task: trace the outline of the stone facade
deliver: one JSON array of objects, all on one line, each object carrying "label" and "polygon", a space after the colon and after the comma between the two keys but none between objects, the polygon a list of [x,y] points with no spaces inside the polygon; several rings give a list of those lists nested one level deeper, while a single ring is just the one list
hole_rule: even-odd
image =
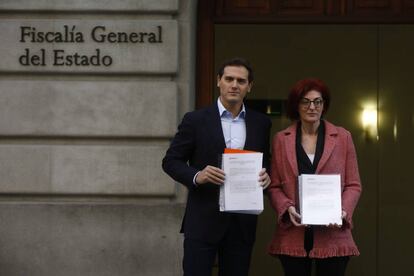
[{"label": "stone facade", "polygon": [[179,121],[185,112],[191,110],[194,102],[196,1],[188,0],[103,0],[39,0],[2,0],[0,4],[0,33],[3,41],[0,45],[0,214],[0,275],[14,276],[106,275],[181,275],[182,238],[179,231],[185,200],[185,189],[162,172],[161,161]]}]

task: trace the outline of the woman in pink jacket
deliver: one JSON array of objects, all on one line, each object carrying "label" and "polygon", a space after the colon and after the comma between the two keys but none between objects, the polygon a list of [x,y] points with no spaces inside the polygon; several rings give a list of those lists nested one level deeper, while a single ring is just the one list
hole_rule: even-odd
[{"label": "woman in pink jacket", "polygon": [[[290,92],[288,99],[287,113],[293,124],[286,129],[277,133],[273,139],[271,180],[272,184],[267,188],[271,203],[277,214],[278,225],[269,248],[269,253],[276,256],[280,259],[286,276],[310,276],[313,262],[316,267],[317,276],[335,276],[344,275],[349,256],[360,255],[352,236],[352,216],[361,192],[361,186],[355,150],[350,133],[342,127],[336,126],[320,118],[327,112],[330,102],[330,94],[328,88],[320,79],[305,79],[296,83]],[[298,200],[298,176],[302,174],[340,174],[341,178],[342,198],[342,226],[332,224],[325,226],[307,226],[300,224],[300,218]]]}]

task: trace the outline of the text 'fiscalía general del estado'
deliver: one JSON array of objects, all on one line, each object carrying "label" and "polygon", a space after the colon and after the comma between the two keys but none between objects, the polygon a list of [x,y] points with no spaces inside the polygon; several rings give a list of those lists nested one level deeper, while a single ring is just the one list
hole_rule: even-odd
[{"label": "text 'fiscal\u00eda general del estado'", "polygon": [[[111,66],[115,61],[111,53],[104,53],[99,46],[104,44],[117,45],[125,44],[138,47],[143,44],[158,44],[163,43],[163,28],[159,25],[144,31],[131,31],[115,30],[103,25],[92,26],[89,32],[79,31],[77,25],[63,25],[62,27],[52,31],[43,29],[33,26],[20,26],[20,30],[19,43],[29,44],[24,51],[19,57],[18,61],[21,66],[44,66],[53,65],[51,66],[69,67],[73,66],[86,67],[90,66],[95,67],[103,66],[106,67]],[[38,46],[44,44],[51,44],[54,46],[72,44],[89,44],[92,43],[97,46],[91,51],[87,46],[89,50],[84,52],[74,51],[71,52],[66,49],[58,48],[48,49]],[[79,49],[78,46],[73,48]]]}]

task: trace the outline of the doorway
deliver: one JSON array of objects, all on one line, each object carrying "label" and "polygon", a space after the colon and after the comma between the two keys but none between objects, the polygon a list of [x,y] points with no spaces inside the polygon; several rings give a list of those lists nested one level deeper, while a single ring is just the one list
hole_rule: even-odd
[{"label": "doorway", "polygon": [[[322,79],[329,86],[332,96],[332,103],[326,119],[349,130],[352,134],[357,151],[359,166],[363,188],[363,193],[354,216],[354,237],[362,255],[351,260],[347,275],[409,275],[411,248],[414,243],[414,219],[410,214],[414,207],[412,196],[414,192],[414,186],[409,173],[412,166],[414,117],[413,111],[414,95],[411,91],[412,67],[414,63],[414,25],[408,25],[286,24],[214,24],[214,58],[215,68],[225,59],[236,56],[246,57],[252,63],[255,71],[255,82],[249,99],[283,101],[287,96],[289,89],[297,80],[307,77],[316,77]],[[253,255],[250,275],[283,275],[279,262],[266,254],[266,248],[275,227],[276,216],[267,201],[265,211],[259,218],[256,243]],[[374,131],[368,130],[362,126],[361,117],[366,108],[375,111],[378,117]],[[272,135],[288,126],[290,122],[281,114],[277,112],[270,116],[273,122]]]}]

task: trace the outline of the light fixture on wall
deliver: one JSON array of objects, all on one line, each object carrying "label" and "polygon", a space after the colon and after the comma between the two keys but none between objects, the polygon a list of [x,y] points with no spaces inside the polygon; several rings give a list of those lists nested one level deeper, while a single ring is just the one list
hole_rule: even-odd
[{"label": "light fixture on wall", "polygon": [[376,107],[372,106],[368,106],[363,108],[363,110],[361,118],[362,126],[364,131],[365,137],[369,140],[377,140],[379,139],[378,134],[378,127],[377,129],[378,121],[378,115]]}]

